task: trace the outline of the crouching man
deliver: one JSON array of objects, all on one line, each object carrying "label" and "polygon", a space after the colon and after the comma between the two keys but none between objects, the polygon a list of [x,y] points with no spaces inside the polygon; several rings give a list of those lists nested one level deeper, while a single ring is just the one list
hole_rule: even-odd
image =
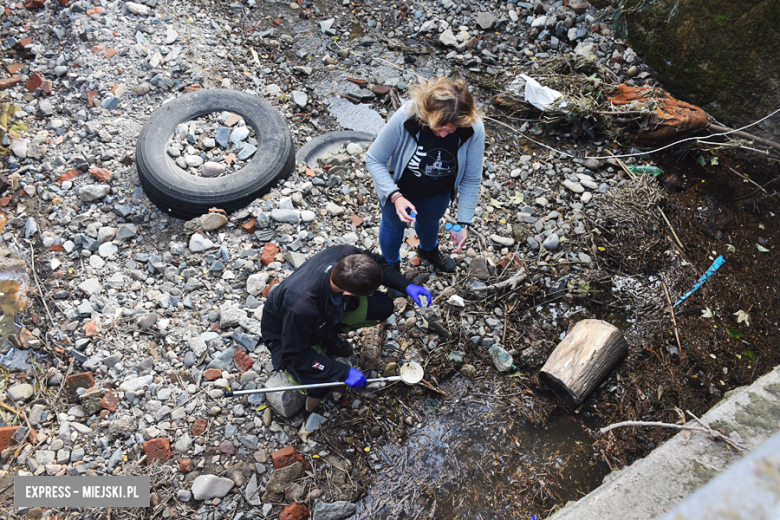
[{"label": "crouching man", "polygon": [[[422,287],[412,284],[380,255],[370,253],[350,245],[329,247],[309,259],[270,293],[263,310],[261,325],[263,340],[271,352],[274,369],[284,370],[290,380],[299,385],[341,381],[354,388],[364,387],[367,379],[360,371],[331,358],[351,356],[353,350],[349,343],[338,335],[356,329],[375,325],[387,319],[393,313],[393,302],[386,294],[374,291],[381,285],[406,293],[421,307],[420,296],[425,296],[430,307],[431,294]],[[307,390],[306,411],[313,412],[330,388]]]}]

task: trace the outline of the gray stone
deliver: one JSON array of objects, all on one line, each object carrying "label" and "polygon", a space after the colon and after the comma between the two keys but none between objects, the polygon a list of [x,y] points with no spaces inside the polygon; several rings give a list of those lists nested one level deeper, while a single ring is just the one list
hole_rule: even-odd
[{"label": "gray stone", "polygon": [[[233,361],[232,357],[236,350],[236,347],[230,347],[219,354],[213,357],[207,368],[215,368],[221,370],[228,370],[233,365]],[[290,392],[282,392],[285,393],[292,393]]]},{"label": "gray stone", "polygon": [[192,487],[192,494],[194,499],[199,501],[214,498],[221,498],[227,495],[234,486],[234,482],[230,479],[226,478],[221,478],[214,475],[199,475],[194,481]]},{"label": "gray stone", "polygon": [[321,424],[327,423],[327,418],[315,413],[311,413],[306,421],[305,428],[308,431],[314,431],[318,429]]},{"label": "gray stone", "polygon": [[[267,393],[267,399],[269,404],[275,412],[285,417],[291,417],[303,408],[305,399],[304,395],[296,391],[284,391],[280,392]],[[267,380],[264,387],[268,388],[273,387],[290,387],[294,386],[289,380],[284,373],[276,373]]]},{"label": "gray stone", "polygon": [[488,12],[480,12],[476,17],[476,22],[479,27],[483,30],[487,30],[492,29],[498,19],[492,14]]},{"label": "gray stone", "polygon": [[188,433],[184,433],[181,437],[178,438],[174,444],[174,450],[180,453],[186,453],[192,445],[192,439]]},{"label": "gray stone", "polygon": [[306,256],[300,253],[294,252],[289,252],[285,254],[285,259],[296,269],[300,267],[306,260]]},{"label": "gray stone", "polygon": [[192,492],[188,490],[181,489],[177,491],[177,499],[182,502],[189,502],[192,498]]},{"label": "gray stone", "polygon": [[215,177],[221,175],[225,171],[226,167],[225,165],[212,161],[208,161],[203,164],[201,171],[201,177]]},{"label": "gray stone", "polygon": [[207,346],[205,342],[201,337],[197,336],[198,337],[192,337],[188,339],[188,345],[189,347],[198,358],[207,351]]},{"label": "gray stone", "polygon": [[293,102],[301,108],[305,108],[308,102],[308,96],[303,92],[295,90],[291,94]]},{"label": "gray stone", "polygon": [[451,47],[457,45],[458,41],[451,29],[448,28],[443,32],[439,35],[439,40],[443,45]]},{"label": "gray stone", "polygon": [[237,155],[238,159],[243,161],[248,159],[257,151],[257,147],[252,144],[248,144],[243,147]]},{"label": "gray stone", "polygon": [[548,251],[552,251],[556,250],[559,244],[559,236],[555,233],[553,233],[545,239],[542,244],[544,248],[548,250]]},{"label": "gray stone", "polygon": [[298,212],[294,210],[286,209],[273,209],[271,212],[271,218],[279,222],[283,222],[295,224],[299,222],[300,218]]},{"label": "gray stone", "polygon": [[563,180],[563,184],[566,188],[575,193],[581,194],[585,191],[584,187],[578,182],[574,182],[568,179]]},{"label": "gray stone", "polygon": [[313,516],[313,520],[341,520],[349,517],[355,514],[357,508],[355,504],[344,501],[339,501],[331,503],[320,502],[316,505]]},{"label": "gray stone", "polygon": [[8,397],[13,401],[27,401],[33,396],[34,392],[34,388],[32,385],[25,383],[20,383],[22,384],[17,384],[11,387],[6,390]]},{"label": "gray stone", "polygon": [[110,186],[105,184],[94,184],[92,185],[86,185],[81,187],[79,191],[79,197],[84,202],[93,202],[104,198],[110,192]]},{"label": "gray stone", "polygon": [[247,501],[250,505],[257,506],[262,505],[261,497],[259,493],[260,489],[258,483],[257,474],[252,474],[248,484],[245,490],[245,497]]},{"label": "gray stone", "polygon": [[246,318],[246,313],[241,309],[239,305],[230,303],[232,304],[224,304],[219,306],[220,318],[220,327],[224,329],[237,326],[242,318]]},{"label": "gray stone", "polygon": [[[296,462],[283,468],[277,469],[273,472],[266,486],[266,490],[262,498],[263,501],[270,502],[279,502],[284,499],[286,489],[295,481],[301,478],[306,474],[302,462]],[[280,392],[283,393],[298,393],[296,392]]]},{"label": "gray stone", "polygon": [[194,233],[190,238],[189,245],[189,249],[193,252],[201,252],[214,247],[214,243],[209,239],[198,233]]},{"label": "gray stone", "polygon": [[121,242],[133,237],[137,235],[137,226],[134,224],[130,224],[124,223],[118,225],[116,234],[115,239]]}]

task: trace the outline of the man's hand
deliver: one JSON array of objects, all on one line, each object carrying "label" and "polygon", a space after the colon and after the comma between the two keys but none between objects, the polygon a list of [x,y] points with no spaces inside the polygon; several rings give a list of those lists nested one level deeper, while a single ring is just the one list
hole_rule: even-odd
[{"label": "man's hand", "polygon": [[426,307],[430,307],[432,299],[430,292],[423,287],[411,284],[406,287],[406,292],[413,300],[417,305],[421,307],[423,306],[420,300],[420,296],[425,296],[427,299],[427,303]]},{"label": "man's hand", "polygon": [[[396,211],[397,215],[402,222],[407,223],[412,222],[416,220],[412,215],[416,216],[416,209],[412,203],[404,197],[400,196],[395,200],[394,204]],[[411,211],[406,211],[409,209]]]},{"label": "man's hand", "polygon": [[365,386],[367,382],[366,378],[363,373],[358,370],[354,368],[350,367],[348,375],[345,382],[347,385],[353,388],[361,388]]}]

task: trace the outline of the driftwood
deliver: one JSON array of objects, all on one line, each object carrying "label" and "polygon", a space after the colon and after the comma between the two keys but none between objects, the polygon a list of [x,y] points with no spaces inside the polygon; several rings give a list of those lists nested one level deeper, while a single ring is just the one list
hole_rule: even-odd
[{"label": "driftwood", "polygon": [[512,290],[516,289],[518,285],[526,279],[528,274],[524,264],[516,273],[506,280],[501,282],[484,287],[472,287],[473,292],[498,292],[508,288]]},{"label": "driftwood", "polygon": [[570,406],[576,408],[588,397],[628,353],[628,346],[621,331],[617,327],[600,320],[582,320],[575,324],[561,343],[556,347],[539,374],[539,379]]}]

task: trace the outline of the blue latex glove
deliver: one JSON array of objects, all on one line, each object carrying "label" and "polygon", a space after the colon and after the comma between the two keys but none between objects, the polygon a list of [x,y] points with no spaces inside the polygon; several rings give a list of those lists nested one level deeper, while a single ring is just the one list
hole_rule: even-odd
[{"label": "blue latex glove", "polygon": [[350,367],[348,375],[345,382],[347,385],[353,388],[361,388],[365,386],[367,382],[366,378],[363,373],[358,370],[354,368]]},{"label": "blue latex glove", "polygon": [[417,305],[421,307],[423,306],[419,298],[421,296],[425,296],[427,299],[427,303],[426,307],[430,307],[432,299],[430,292],[423,287],[417,285],[411,284],[406,287],[406,292],[413,300]]}]

